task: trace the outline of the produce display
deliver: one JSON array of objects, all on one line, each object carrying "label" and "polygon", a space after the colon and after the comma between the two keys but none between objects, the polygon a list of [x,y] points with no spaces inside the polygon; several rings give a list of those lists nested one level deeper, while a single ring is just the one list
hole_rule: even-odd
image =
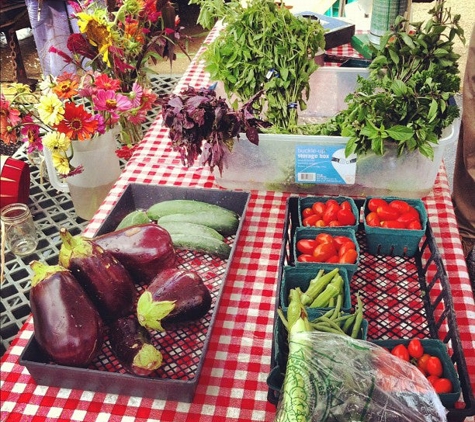
[{"label": "produce display", "polygon": [[395,199],[387,201],[382,198],[370,198],[367,207],[369,211],[365,217],[366,225],[374,227],[379,227],[395,229],[399,229],[422,230],[422,225],[420,215],[416,208],[403,199]]},{"label": "produce display", "polygon": [[[59,256],[59,265],[51,266],[37,262],[30,264],[35,274],[32,282],[31,305],[35,321],[35,337],[40,347],[54,363],[68,366],[87,367],[101,353],[105,341],[126,372],[138,376],[154,376],[166,358],[160,350],[160,342],[169,334],[174,339],[173,332],[179,325],[193,324],[209,312],[212,304],[211,292],[200,274],[191,268],[180,268],[176,244],[190,252],[212,254],[223,260],[230,256],[231,247],[226,237],[236,235],[240,219],[239,215],[223,207],[194,200],[170,200],[154,204],[146,210],[134,210],[121,219],[117,230],[89,239],[79,235],[73,236],[64,228],[60,229],[61,246]],[[186,241],[174,243],[173,238],[178,233],[189,236]],[[154,335],[158,332],[164,332],[160,338]],[[160,226],[162,219],[167,228]]]}]

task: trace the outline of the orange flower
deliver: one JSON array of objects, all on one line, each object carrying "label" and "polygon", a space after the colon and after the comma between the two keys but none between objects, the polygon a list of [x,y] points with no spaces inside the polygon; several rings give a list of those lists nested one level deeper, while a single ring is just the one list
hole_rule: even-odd
[{"label": "orange flower", "polygon": [[97,130],[98,126],[98,121],[94,119],[92,115],[86,111],[82,105],[77,106],[72,103],[66,103],[65,108],[64,119],[58,124],[56,128],[58,132],[63,133],[71,140],[86,140],[91,138]]},{"label": "orange flower", "polygon": [[61,99],[68,99],[70,98],[78,93],[79,79],[77,75],[70,73],[65,73],[59,76],[58,76],[56,80],[56,84],[53,88],[53,92]]}]

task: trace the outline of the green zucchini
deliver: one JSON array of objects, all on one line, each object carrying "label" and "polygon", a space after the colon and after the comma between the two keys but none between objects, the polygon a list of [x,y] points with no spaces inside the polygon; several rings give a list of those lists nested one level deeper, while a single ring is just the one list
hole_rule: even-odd
[{"label": "green zucchini", "polygon": [[218,232],[214,229],[205,225],[186,222],[176,222],[172,221],[166,222],[161,221],[160,226],[166,230],[170,234],[184,234],[188,235],[210,237],[214,238],[218,240],[224,241],[224,237]]},{"label": "green zucchini", "polygon": [[230,255],[231,249],[230,245],[220,240],[213,237],[209,237],[192,234],[176,233],[170,233],[173,245],[179,249],[186,249],[218,256],[223,259],[227,259]]},{"label": "green zucchini", "polygon": [[187,223],[200,224],[212,228],[224,236],[232,235],[236,233],[238,228],[239,222],[238,216],[234,213],[220,212],[215,210],[213,211],[202,211],[184,214],[182,213],[169,214],[158,218],[157,223],[160,225],[166,224],[171,222],[180,223]]}]

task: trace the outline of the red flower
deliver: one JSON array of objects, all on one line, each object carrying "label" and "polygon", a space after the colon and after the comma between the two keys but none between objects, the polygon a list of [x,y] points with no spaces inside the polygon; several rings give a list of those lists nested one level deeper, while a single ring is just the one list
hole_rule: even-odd
[{"label": "red flower", "polygon": [[83,56],[89,59],[93,59],[98,55],[98,50],[94,47],[86,40],[82,34],[74,33],[69,36],[67,43],[67,47],[73,54],[77,54]]},{"label": "red flower", "polygon": [[57,125],[56,129],[60,132],[65,134],[72,140],[86,140],[92,138],[98,127],[98,123],[91,114],[86,111],[82,105],[77,106],[72,103],[66,103],[65,110],[64,119]]}]

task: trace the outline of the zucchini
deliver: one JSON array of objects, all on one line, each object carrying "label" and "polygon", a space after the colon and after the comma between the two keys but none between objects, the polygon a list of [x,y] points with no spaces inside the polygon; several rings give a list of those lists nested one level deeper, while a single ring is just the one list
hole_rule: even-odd
[{"label": "zucchini", "polygon": [[223,259],[228,259],[232,248],[226,243],[216,238],[203,236],[180,233],[170,233],[172,240],[174,246],[179,249],[186,249],[218,256]]},{"label": "zucchini", "polygon": [[160,226],[167,231],[170,235],[175,234],[186,234],[188,235],[210,237],[223,241],[224,241],[224,237],[218,232],[214,229],[205,225],[186,222],[176,222],[172,221],[164,222],[162,220]]},{"label": "zucchini", "polygon": [[202,211],[184,214],[182,213],[169,214],[158,218],[157,223],[160,225],[166,224],[171,222],[180,223],[187,223],[200,224],[212,228],[224,236],[229,236],[236,233],[239,224],[239,220],[236,214],[228,212],[220,212],[215,210],[213,211]]}]

